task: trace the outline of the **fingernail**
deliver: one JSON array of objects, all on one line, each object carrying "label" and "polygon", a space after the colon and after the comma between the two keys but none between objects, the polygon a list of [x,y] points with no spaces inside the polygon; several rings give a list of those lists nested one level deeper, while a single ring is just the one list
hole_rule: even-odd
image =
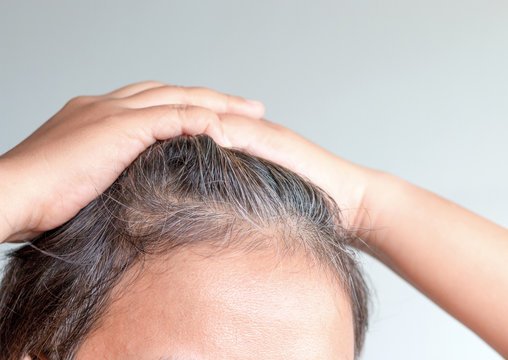
[{"label": "fingernail", "polygon": [[246,102],[253,105],[258,106],[258,107],[263,106],[262,102],[255,100],[249,99],[245,99]]}]

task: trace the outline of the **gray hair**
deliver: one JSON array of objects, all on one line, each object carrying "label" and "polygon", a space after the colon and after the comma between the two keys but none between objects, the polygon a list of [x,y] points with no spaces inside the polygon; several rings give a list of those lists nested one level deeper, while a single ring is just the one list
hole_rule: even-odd
[{"label": "gray hair", "polygon": [[0,360],[18,360],[28,354],[34,358],[45,356],[52,359],[73,359],[84,338],[99,321],[109,303],[112,289],[129,269],[142,262],[146,255],[169,253],[172,249],[206,242],[218,249],[236,247],[247,251],[264,246],[278,246],[286,256],[300,248],[318,264],[332,270],[351,302],[355,340],[355,357],[359,355],[364,341],[368,316],[368,291],[354,251],[350,247],[352,236],[341,224],[340,211],[333,199],[322,190],[297,174],[272,162],[236,150],[219,147],[208,135],[187,136],[183,135],[164,141],[158,141],[139,156],[110,187],[65,224],[44,233],[26,245],[12,252],[0,289]]}]

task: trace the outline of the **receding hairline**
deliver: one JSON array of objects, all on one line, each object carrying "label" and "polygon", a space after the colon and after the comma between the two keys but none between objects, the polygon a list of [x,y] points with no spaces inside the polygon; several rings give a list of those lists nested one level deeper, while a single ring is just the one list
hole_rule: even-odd
[{"label": "receding hairline", "polygon": [[[112,312],[104,314],[105,325],[84,348],[85,353],[99,338],[111,336],[116,331],[107,329],[117,322],[124,323],[126,312],[130,312],[130,304],[137,304],[139,299],[144,297],[166,299],[166,305],[156,302],[156,310],[139,310],[147,319],[158,313],[163,314],[175,324],[181,322],[179,317],[173,318],[175,309],[186,308],[199,319],[205,314],[211,314],[212,317],[219,316],[218,324],[222,324],[222,319],[238,319],[235,314],[243,314],[244,304],[237,309],[238,299],[245,299],[255,307],[245,306],[246,313],[250,320],[249,309],[257,309],[255,314],[260,314],[258,324],[268,324],[273,315],[263,315],[267,308],[269,314],[280,307],[281,314],[296,312],[313,315],[309,318],[326,320],[347,337],[334,335],[333,339],[353,339],[353,319],[350,300],[345,293],[341,297],[335,286],[331,287],[321,276],[321,272],[307,271],[308,264],[302,261],[300,255],[286,258],[281,271],[275,270],[274,277],[270,276],[272,263],[276,259],[262,250],[251,252],[247,259],[236,252],[230,254],[222,252],[220,256],[207,257],[212,263],[203,262],[202,254],[188,251],[183,248],[178,250],[176,269],[162,258],[148,260],[146,271],[142,273],[138,283],[132,284],[133,288],[124,287],[119,283],[121,291],[127,293],[126,297],[119,297],[120,304],[113,305]],[[194,341],[204,341],[208,338],[186,341],[176,335],[191,329],[192,335],[194,326],[184,324],[172,326],[173,330],[164,327],[155,332],[168,335],[164,346],[161,341],[151,348],[151,358],[163,358],[173,356],[177,359],[208,359],[208,352]],[[314,321],[291,320],[283,314],[279,321],[285,329],[308,328],[315,328]],[[353,349],[353,341],[345,340],[344,344],[335,343],[335,349]],[[317,340],[313,342],[316,350],[324,349],[322,341]],[[213,294],[204,297],[213,300],[192,300],[201,298],[202,294]],[[186,300],[179,300],[179,295],[187,291]],[[228,315],[212,315],[221,313],[237,308]],[[161,274],[160,272],[171,272],[171,268],[176,271],[172,274]],[[197,303],[202,304],[200,311],[195,307]],[[230,294],[235,293],[232,298],[220,294]],[[188,270],[191,282],[185,277]],[[233,277],[228,276],[231,270],[235,273]],[[291,304],[303,304],[302,301],[308,305],[300,306]],[[226,304],[224,311],[221,305],[213,304]],[[287,304],[283,299],[292,299]],[[155,356],[160,349],[161,356]],[[147,279],[143,278],[142,274],[147,274]],[[148,293],[144,293],[144,289],[150,289]],[[128,299],[128,293],[134,296]],[[188,301],[190,305],[181,305]],[[197,293],[194,289],[200,289]]]}]

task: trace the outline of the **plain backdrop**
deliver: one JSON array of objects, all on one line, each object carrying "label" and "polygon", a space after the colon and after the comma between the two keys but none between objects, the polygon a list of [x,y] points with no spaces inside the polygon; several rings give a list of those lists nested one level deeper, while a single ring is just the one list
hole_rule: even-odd
[{"label": "plain backdrop", "polygon": [[[132,82],[151,79],[179,85],[198,85],[263,101],[267,109],[266,118],[289,127],[348,160],[392,173],[444,196],[504,226],[508,226],[507,204],[508,200],[508,4],[502,0],[400,1],[187,1],[48,1],[0,0],[0,153],[5,152],[26,137],[76,95],[105,93]],[[362,359],[501,359],[482,340],[377,261],[361,256],[373,289],[374,309]]]}]

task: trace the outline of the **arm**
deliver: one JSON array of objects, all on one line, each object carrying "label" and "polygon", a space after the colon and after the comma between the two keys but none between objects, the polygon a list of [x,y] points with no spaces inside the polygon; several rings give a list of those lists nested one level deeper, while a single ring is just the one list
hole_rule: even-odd
[{"label": "arm", "polygon": [[370,218],[361,215],[361,227],[369,227],[369,221],[374,229],[364,239],[373,251],[368,251],[380,260],[481,337],[503,356],[508,358],[508,230],[501,227],[461,207],[430,192],[390,175],[382,174],[376,176],[365,194],[364,205]]},{"label": "arm", "polygon": [[[14,232],[14,228],[9,219],[8,214],[13,213],[19,212],[20,211],[14,208],[20,205],[20,201],[12,201],[9,194],[13,194],[16,190],[12,188],[14,188],[13,183],[13,178],[11,181],[11,175],[7,168],[6,164],[4,164],[0,159],[0,242],[3,240],[8,238],[10,234]],[[23,194],[19,194],[20,198]]]},{"label": "arm", "polygon": [[474,331],[502,355],[508,358],[508,305],[508,231],[501,227],[443,198],[391,175],[352,164],[317,146],[301,136],[279,125],[263,120],[251,120],[235,116],[222,116],[225,130],[235,147],[279,163],[305,176],[328,192],[344,211],[346,225],[366,243],[357,242],[356,246],[374,256],[412,284],[449,313]]},{"label": "arm", "polygon": [[228,145],[229,141],[224,135],[218,113],[234,113],[253,117],[262,116],[264,109],[263,104],[201,88],[187,88],[167,85],[153,81],[133,84],[104,95],[96,96],[83,96],[72,99],[61,110],[21,143],[0,157],[0,242],[26,240],[41,232],[57,227],[73,217],[80,210],[106,189],[138,155],[157,140],[161,140],[182,134],[208,134],[222,145]]}]

